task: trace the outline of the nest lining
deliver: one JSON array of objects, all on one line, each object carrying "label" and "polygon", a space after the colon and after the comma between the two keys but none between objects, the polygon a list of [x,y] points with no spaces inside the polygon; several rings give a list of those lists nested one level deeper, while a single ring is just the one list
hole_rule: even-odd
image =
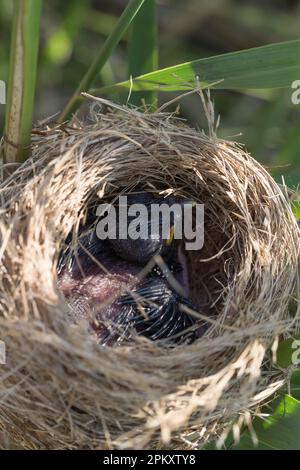
[{"label": "nest lining", "polygon": [[[284,383],[286,376],[272,365],[270,350],[276,338],[293,334],[299,326],[299,310],[291,317],[288,311],[288,304],[297,287],[297,264],[299,253],[299,231],[285,194],[264,168],[239,145],[193,130],[167,113],[147,114],[110,104],[104,112],[94,115],[91,123],[39,129],[32,136],[32,157],[1,184],[2,215],[0,227],[1,247],[0,293],[1,335],[7,346],[7,362],[1,382],[0,425],[10,446],[29,448],[64,448],[157,447],[163,445],[182,447],[200,446],[209,439],[220,435],[224,425],[268,396]],[[96,205],[137,187],[160,194],[175,194],[205,204],[205,243],[203,249],[188,256],[192,300],[211,326],[202,338],[192,344],[166,349],[141,337],[128,347],[103,348],[87,335],[85,323],[70,327],[68,305],[56,286],[56,264],[61,247],[68,234],[75,233]]]}]

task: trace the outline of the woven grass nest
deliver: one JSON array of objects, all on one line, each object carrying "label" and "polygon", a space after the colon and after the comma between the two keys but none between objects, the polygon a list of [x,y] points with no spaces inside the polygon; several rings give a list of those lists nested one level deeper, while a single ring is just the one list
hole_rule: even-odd
[{"label": "woven grass nest", "polygon": [[[32,141],[32,157],[1,184],[0,312],[1,338],[6,343],[7,363],[2,368],[0,387],[0,411],[1,447],[34,449],[89,448],[200,448],[209,440],[224,437],[228,424],[247,422],[259,404],[285,383],[287,375],[273,364],[276,341],[293,334],[299,327],[299,310],[291,316],[287,307],[297,288],[297,265],[299,253],[299,232],[284,190],[276,184],[267,171],[238,144],[217,138],[212,128],[208,136],[187,126],[180,120],[164,112],[146,113],[102,101],[103,109],[84,125],[76,121],[71,126],[44,126],[34,131]],[[205,241],[203,249],[189,256],[191,298],[210,326],[205,334],[195,342],[168,348],[141,337],[128,346],[102,347],[88,333],[84,325],[70,326],[67,301],[57,287],[56,265],[61,247],[68,234],[77,229],[95,204],[138,186],[162,194],[177,194],[205,204]]]}]

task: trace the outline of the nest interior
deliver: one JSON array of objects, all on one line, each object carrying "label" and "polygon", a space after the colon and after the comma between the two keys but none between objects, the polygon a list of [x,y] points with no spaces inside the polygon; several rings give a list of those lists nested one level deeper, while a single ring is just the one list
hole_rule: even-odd
[{"label": "nest interior", "polygon": [[[270,349],[278,337],[293,334],[299,326],[299,308],[291,317],[288,305],[297,288],[297,264],[299,253],[299,231],[284,190],[277,185],[265,169],[239,145],[192,129],[168,113],[146,113],[102,101],[103,109],[91,116],[90,123],[35,129],[32,140],[32,157],[1,184],[0,312],[1,338],[6,344],[7,357],[0,380],[0,422],[2,447],[50,448],[199,447],[209,439],[219,437],[227,423],[273,393],[286,379],[285,374],[272,364]],[[56,266],[60,250],[67,236],[76,231],[96,205],[137,187],[162,195],[173,194],[186,197],[205,205],[205,241],[202,250],[188,254],[191,295],[200,315],[211,324],[205,335],[192,344],[168,349],[141,337],[132,344],[115,348],[100,347],[88,334],[84,324],[70,326],[68,304],[57,288]]]}]

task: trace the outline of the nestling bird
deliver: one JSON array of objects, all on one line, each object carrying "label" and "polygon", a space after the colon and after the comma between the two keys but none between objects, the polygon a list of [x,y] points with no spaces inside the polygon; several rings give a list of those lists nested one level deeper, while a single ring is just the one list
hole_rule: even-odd
[{"label": "nestling bird", "polygon": [[[147,208],[147,217],[140,225],[139,230],[141,237],[134,239],[129,235],[124,239],[120,238],[119,233],[119,226],[117,226],[117,234],[116,238],[110,238],[109,240],[115,252],[124,259],[144,265],[156,254],[160,254],[166,260],[176,260],[176,243],[173,237],[175,224],[180,222],[180,216],[170,211],[170,231],[165,239],[163,236],[163,229],[164,229],[162,217],[160,217],[157,227],[154,227],[153,219],[151,217],[151,208],[155,205],[160,206],[163,204],[170,206],[174,204],[183,204],[183,201],[173,196],[169,196],[165,198],[159,198],[148,192],[143,191],[135,194],[128,194],[126,202],[127,207],[125,208],[128,212],[135,204],[141,204]],[[118,203],[113,206],[116,208],[117,221],[119,213],[123,206]],[[127,214],[128,226],[133,221],[136,215]]]},{"label": "nestling bird", "polygon": [[[141,276],[141,268],[155,254],[159,253],[166,259],[171,272],[180,282],[183,278],[182,258],[178,257],[176,244],[173,239],[168,245],[163,238],[143,240],[99,240],[94,229],[89,229],[80,233],[75,247],[69,246],[61,253],[58,264],[58,286],[64,294],[73,313],[75,322],[84,319],[88,321],[89,329],[102,345],[113,345],[129,341],[134,334],[142,335],[152,340],[167,340],[172,342],[192,341],[195,335],[191,328],[195,322],[193,318],[180,309],[181,303],[191,307],[190,301],[172,288],[166,277],[159,269],[155,268],[145,276]],[[139,203],[146,203],[148,207],[154,199],[152,195],[143,193],[137,196],[131,195],[128,199],[128,204]]]}]

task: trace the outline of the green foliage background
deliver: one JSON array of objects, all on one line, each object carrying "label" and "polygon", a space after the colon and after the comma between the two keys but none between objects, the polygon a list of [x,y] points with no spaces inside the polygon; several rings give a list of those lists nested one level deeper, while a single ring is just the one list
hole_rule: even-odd
[{"label": "green foliage background", "polygon": [[[159,68],[214,55],[263,45],[271,43],[296,39],[299,37],[299,24],[300,2],[289,0],[272,1],[266,0],[191,0],[159,0],[158,5],[159,45]],[[127,4],[126,0],[68,0],[64,1],[52,0],[43,4],[35,113],[35,119],[44,118],[62,109],[78,84]],[[298,130],[300,107],[291,103],[291,89],[267,89],[259,90],[248,89],[240,91],[236,90],[218,90],[213,93],[216,109],[221,116],[220,135],[244,142],[257,159],[266,164],[279,179],[284,175],[289,185],[298,185],[300,178],[300,134]],[[93,85],[100,87],[128,79],[128,63],[127,46],[130,33],[126,34]],[[1,9],[0,20],[0,78],[7,80],[12,8],[12,0],[0,0]],[[196,97],[190,96],[182,101],[182,115],[188,119],[192,125],[205,126],[201,105]],[[173,95],[160,92],[159,101],[169,100]],[[0,124],[3,125],[4,108],[0,106]],[[115,100],[118,95],[111,95]]]}]

